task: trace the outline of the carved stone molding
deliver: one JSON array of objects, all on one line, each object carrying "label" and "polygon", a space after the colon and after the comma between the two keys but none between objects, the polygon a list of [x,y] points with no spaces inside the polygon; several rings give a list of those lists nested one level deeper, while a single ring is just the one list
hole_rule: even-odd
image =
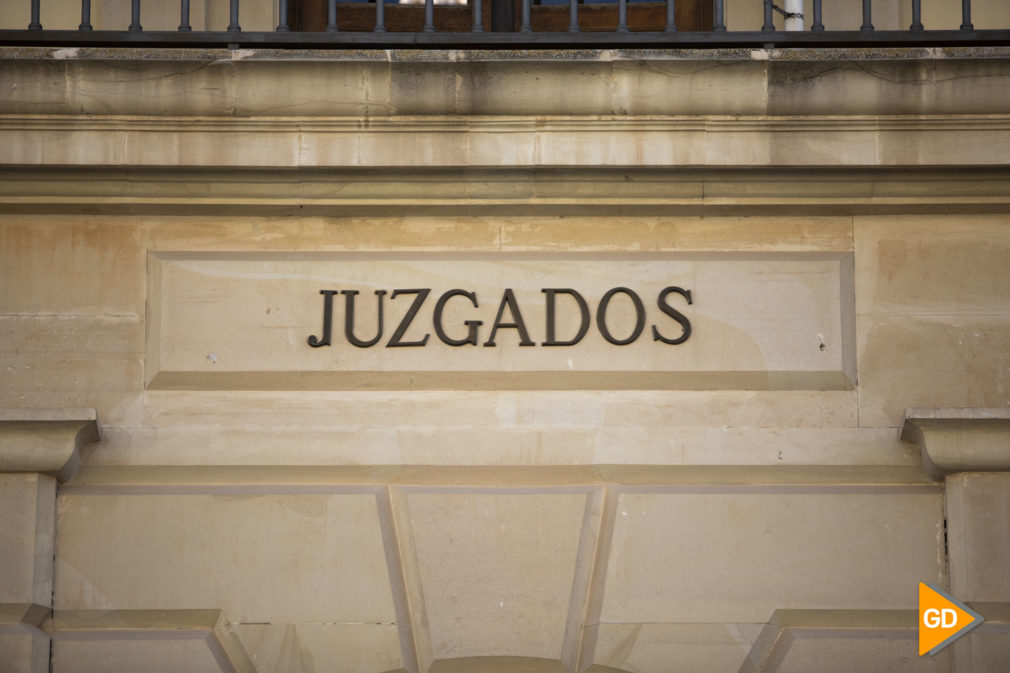
[{"label": "carved stone molding", "polygon": [[83,445],[100,440],[100,434],[97,413],[94,409],[0,409],[0,472],[35,472],[52,475],[62,482],[70,478],[76,470],[79,463],[79,450]]},{"label": "carved stone molding", "polygon": [[949,473],[987,471],[1010,472],[1010,408],[910,408],[906,410],[900,433],[901,440],[918,444],[921,450],[924,469],[934,479],[941,480]]}]

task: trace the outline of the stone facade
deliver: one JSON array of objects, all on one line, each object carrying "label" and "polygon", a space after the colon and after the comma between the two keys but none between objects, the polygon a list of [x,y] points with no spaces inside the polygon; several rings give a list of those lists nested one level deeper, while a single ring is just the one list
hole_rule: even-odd
[{"label": "stone facade", "polygon": [[[12,49],[0,51],[0,408],[0,660],[9,671],[337,671],[345,673],[491,671],[1005,671],[1010,660],[1010,114],[1010,53],[993,50],[629,52],[254,52]],[[386,339],[410,302],[393,289],[432,289],[405,341],[431,334],[425,347],[356,349],[345,341],[346,295],[335,295],[333,344],[313,350],[327,290],[361,289],[355,330],[368,337],[377,323],[375,289],[387,289]],[[917,583],[942,586],[986,616],[982,627],[934,657],[916,656]],[[596,318],[606,288],[641,289],[648,319],[637,342],[620,346],[603,339]],[[546,347],[545,287],[584,291],[591,329],[577,346]],[[460,339],[467,319],[481,319],[479,344],[452,346],[436,337],[430,315],[439,293],[474,289],[483,314],[457,294],[445,330]],[[679,283],[693,294],[668,299],[693,325],[689,340],[666,345],[651,336],[684,332],[656,302],[657,291]],[[531,348],[497,308],[507,286],[529,320]],[[623,338],[635,319],[626,293],[614,299],[610,327]],[[570,302],[556,338],[579,331]],[[484,345],[497,321],[500,342]]]}]

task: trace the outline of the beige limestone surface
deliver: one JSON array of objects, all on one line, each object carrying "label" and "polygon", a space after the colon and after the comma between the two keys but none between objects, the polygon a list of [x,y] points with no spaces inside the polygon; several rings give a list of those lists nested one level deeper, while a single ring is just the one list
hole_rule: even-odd
[{"label": "beige limestone surface", "polygon": [[54,521],[54,508],[56,496],[56,480],[52,477],[36,473],[18,474],[0,474],[0,569],[0,605],[13,604],[23,606],[26,611],[32,604],[51,608],[53,587],[53,560],[55,538]]},{"label": "beige limestone surface", "polygon": [[[913,462],[913,452],[884,427],[861,430],[856,402],[867,408],[870,391],[668,391],[661,394],[634,391],[541,393],[527,392],[318,392],[143,392],[145,252],[152,249],[239,250],[261,246],[271,250],[323,249],[332,251],[397,249],[443,251],[454,245],[482,252],[504,247],[516,251],[572,249],[598,253],[627,246],[625,235],[650,251],[839,252],[851,246],[851,226],[844,217],[598,218],[472,217],[307,218],[235,217],[14,215],[0,224],[6,263],[0,269],[3,291],[6,376],[0,395],[8,406],[96,405],[107,437],[99,448],[85,448],[86,459],[109,463],[183,464],[444,463],[508,464],[620,462],[656,463],[853,462],[874,464]],[[316,294],[306,332],[317,333],[321,301]],[[873,382],[874,370],[864,366],[863,379]]]},{"label": "beige limestone surface", "polygon": [[8,629],[0,625],[0,661],[4,662],[5,669],[11,673],[47,673],[49,669],[49,659],[50,639],[40,632],[30,632],[26,629],[15,633],[13,628]]},{"label": "beige limestone surface", "polygon": [[529,493],[475,494],[426,493],[422,491],[408,495],[411,524],[433,655],[437,660],[480,655],[508,655],[560,659],[573,584],[582,521],[588,502],[585,494],[562,495]]},{"label": "beige limestone surface", "polygon": [[597,626],[595,660],[600,664],[630,671],[661,671],[674,660],[686,669],[700,673],[713,673],[738,670],[762,630],[762,624],[710,623],[634,623],[608,623]]},{"label": "beige limestone surface", "polygon": [[876,489],[830,489],[794,492],[787,489],[701,487],[670,493],[623,493],[618,500],[612,555],[608,569],[601,622],[636,622],[763,623],[775,609],[803,607],[861,608],[910,607],[915,595],[906,588],[920,581],[943,582],[945,569],[936,541],[942,539],[942,503],[939,490],[929,487],[895,487]]},{"label": "beige limestone surface", "polygon": [[[53,649],[53,665],[56,670],[70,670],[91,673],[127,673],[131,671],[143,670],[152,673],[170,673],[183,670],[199,673],[219,673],[230,669],[223,668],[202,639],[173,640],[155,639],[138,641],[134,639],[119,640],[103,638],[87,640],[56,640]],[[110,651],[115,652],[115,656],[110,658]]]},{"label": "beige limestone surface", "polygon": [[988,473],[964,472],[947,477],[948,505],[948,535],[950,550],[951,578],[951,590],[966,600],[1001,602],[1010,602],[1010,536],[1006,519],[1010,514],[1010,476],[1006,472]]},{"label": "beige limestone surface", "polygon": [[[82,470],[59,491],[55,570],[30,505],[52,478],[4,474],[1,565],[11,569],[0,646],[21,664],[53,643],[53,670],[244,670],[426,673],[474,668],[582,672],[604,666],[642,673],[666,673],[674,660],[706,673],[740,668],[782,610],[912,612],[917,581],[949,585],[958,598],[1006,602],[1005,474],[955,474],[937,483],[920,468],[919,447],[898,437],[905,407],[1007,407],[1008,67],[1000,51],[902,50],[864,55],[841,51],[730,51],[713,56],[615,51],[569,55],[438,52],[415,54],[144,53],[27,51],[0,57],[0,149],[10,164],[0,175],[0,405],[19,408],[94,407],[103,427],[102,441],[82,448]],[[853,259],[851,279],[799,298],[795,282],[771,289],[785,306],[839,314],[847,301],[851,320],[813,354],[791,343],[784,356],[855,363],[847,386],[702,383],[683,390],[577,381],[564,389],[475,389],[447,376],[443,389],[362,390],[363,379],[337,390],[264,390],[225,376],[207,390],[156,389],[146,384],[178,354],[153,347],[168,342],[209,372],[231,361],[207,359],[196,340],[288,326],[283,302],[265,302],[247,316],[216,311],[183,316],[170,335],[155,318],[160,290],[148,265],[171,254],[209,262],[184,285],[201,299],[215,298],[229,259],[406,259],[539,258],[536,274],[573,255],[621,259],[621,279],[642,259],[722,259],[715,287],[758,259]],[[864,616],[855,622],[790,629],[768,670],[823,670],[853,658],[858,670],[951,670],[951,657],[915,658],[910,628]],[[1006,650],[1000,625],[970,653],[966,669],[1002,673]],[[185,639],[160,615],[175,610],[213,612]],[[747,359],[736,341],[709,341],[720,370]],[[319,332],[320,297],[314,286],[296,342]],[[57,613],[43,632],[25,604],[52,594]],[[289,366],[265,349],[242,365]],[[569,265],[564,270],[582,284],[599,269]],[[902,11],[880,8],[880,27],[904,20]]]},{"label": "beige limestone surface", "polygon": [[679,58],[668,53],[592,52],[560,61],[538,53],[394,52],[327,54],[305,61],[267,52],[198,51],[167,58],[105,60],[74,50],[66,52],[37,51],[39,58],[0,58],[0,87],[12,93],[0,102],[0,143],[10,163],[23,165],[260,167],[657,166],[818,166],[1002,165],[1007,152],[1006,58],[948,58],[942,53],[910,50],[890,59],[835,59],[814,51],[799,59],[790,52],[736,51],[705,61]]},{"label": "beige limestone surface", "polygon": [[1010,242],[1007,216],[880,216],[855,218],[853,227],[856,261],[856,303],[860,381],[860,424],[865,425],[897,425],[906,407],[934,406],[1003,407],[1010,405],[1010,330],[1006,324],[1010,308]]},{"label": "beige limestone surface", "polygon": [[[380,624],[395,622],[375,499],[373,495],[293,493],[229,494],[227,490],[209,496],[181,488],[174,495],[66,496],[59,501],[60,553],[57,563],[57,610],[106,609],[223,609],[231,619],[243,622],[350,622]],[[91,530],[102,530],[101,549],[95,549]],[[199,554],[179,554],[184,549],[200,549]],[[160,582],[154,583],[151,573],[156,567]],[[333,581],[320,584],[318,578],[329,576]],[[217,569],[230,568],[224,576]]]}]

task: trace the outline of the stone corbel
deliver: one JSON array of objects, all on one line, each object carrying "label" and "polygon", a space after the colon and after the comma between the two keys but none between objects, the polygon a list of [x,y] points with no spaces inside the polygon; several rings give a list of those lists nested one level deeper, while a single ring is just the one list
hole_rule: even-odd
[{"label": "stone corbel", "polygon": [[950,473],[989,471],[1010,472],[1010,408],[910,408],[906,410],[900,433],[901,440],[917,444],[921,451],[924,469],[930,477],[939,481]]},{"label": "stone corbel", "polygon": [[100,432],[96,409],[11,409],[0,409],[0,472],[35,472],[54,476],[61,482],[68,480],[78,468],[80,448],[86,444],[100,440]]}]

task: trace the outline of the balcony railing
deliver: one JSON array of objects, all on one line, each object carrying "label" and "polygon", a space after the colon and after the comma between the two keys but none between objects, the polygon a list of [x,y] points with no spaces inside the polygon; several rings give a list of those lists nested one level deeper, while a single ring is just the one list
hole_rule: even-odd
[{"label": "balcony railing", "polygon": [[[748,47],[824,47],[979,46],[1010,45],[1010,26],[976,28],[972,21],[972,0],[929,0],[960,4],[961,26],[956,29],[935,30],[923,25],[921,0],[901,0],[910,3],[912,23],[904,30],[875,30],[872,0],[845,0],[860,6],[862,24],[858,30],[833,30],[823,13],[822,0],[806,0],[813,13],[804,31],[803,0],[752,0],[763,5],[763,23],[751,30],[727,30],[724,0],[693,0],[692,26],[677,25],[689,0],[660,0],[656,2],[581,0],[454,0],[468,4],[449,7],[436,0],[399,0],[410,5],[372,0],[314,0],[325,13],[325,24],[314,30],[289,25],[289,0],[277,0],[278,25],[271,31],[242,31],[239,0],[216,0],[229,3],[229,24],[225,30],[193,30],[190,19],[190,0],[180,0],[178,30],[143,30],[141,0],[131,0],[130,24],[118,30],[93,30],[90,0],[81,0],[81,22],[76,30],[48,30],[40,23],[40,0],[28,0],[31,21],[26,28],[0,26],[0,46],[129,47],[193,47],[330,49],[453,48],[662,48],[666,49]],[[775,27],[775,12],[783,15],[785,30]],[[629,6],[635,18],[629,22]],[[601,18],[609,10],[610,21]]]}]

